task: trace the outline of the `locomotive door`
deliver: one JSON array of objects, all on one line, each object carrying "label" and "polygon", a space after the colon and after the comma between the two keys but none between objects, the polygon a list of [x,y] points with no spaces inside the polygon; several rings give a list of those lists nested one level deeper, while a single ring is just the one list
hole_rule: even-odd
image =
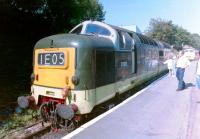
[{"label": "locomotive door", "polygon": [[95,55],[96,53],[96,62],[95,60],[96,65],[95,84],[96,100],[96,104],[99,104],[109,99],[114,96],[115,91],[114,90],[115,72],[115,61],[114,57],[115,55],[114,51],[102,50],[96,50]]}]

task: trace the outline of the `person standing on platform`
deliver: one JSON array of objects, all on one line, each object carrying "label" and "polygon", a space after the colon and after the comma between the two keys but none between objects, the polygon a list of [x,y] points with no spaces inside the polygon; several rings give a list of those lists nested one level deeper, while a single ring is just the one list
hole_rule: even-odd
[{"label": "person standing on platform", "polygon": [[190,64],[190,62],[186,56],[185,56],[183,51],[180,51],[179,53],[179,57],[177,61],[176,68],[177,66],[176,76],[178,80],[178,86],[177,91],[181,91],[181,90],[185,89],[185,83],[183,79],[184,77],[185,68],[187,68]]},{"label": "person standing on platform", "polygon": [[200,88],[200,52],[199,50],[198,57],[198,58],[196,70],[196,83],[199,90]]},{"label": "person standing on platform", "polygon": [[173,59],[172,60],[171,56],[168,56],[168,58],[164,63],[165,65],[166,63],[169,71],[169,75],[172,76],[174,75],[173,70],[174,65],[175,63]]},{"label": "person standing on platform", "polygon": [[173,60],[172,73],[172,77],[175,77],[176,71],[176,56],[173,56],[172,60]]}]

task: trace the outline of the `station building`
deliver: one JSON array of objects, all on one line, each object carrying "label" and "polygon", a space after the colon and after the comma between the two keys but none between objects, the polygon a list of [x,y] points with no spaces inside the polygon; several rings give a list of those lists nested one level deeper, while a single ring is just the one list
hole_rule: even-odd
[{"label": "station building", "polygon": [[130,25],[124,25],[118,26],[126,29],[127,29],[131,31],[135,31],[134,32],[142,34],[142,33],[138,26],[134,24]]}]

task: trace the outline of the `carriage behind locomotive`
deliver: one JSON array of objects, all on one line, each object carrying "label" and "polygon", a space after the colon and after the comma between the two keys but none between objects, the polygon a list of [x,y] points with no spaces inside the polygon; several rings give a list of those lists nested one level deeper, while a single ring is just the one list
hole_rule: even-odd
[{"label": "carriage behind locomotive", "polygon": [[18,98],[18,103],[22,108],[33,107],[31,108],[39,107],[40,113],[44,120],[45,121],[56,117],[56,119],[73,120],[79,121],[81,115],[90,113],[94,107],[110,99],[131,89],[135,86],[144,82],[150,78],[157,75],[166,69],[166,66],[161,63],[165,60],[165,56],[172,52],[162,43],[155,42],[156,41],[145,36],[125,29],[113,26],[97,21],[86,21],[78,25],[67,34],[62,34],[50,36],[42,39],[37,42],[34,48],[33,70],[32,79],[31,96],[23,96]]}]

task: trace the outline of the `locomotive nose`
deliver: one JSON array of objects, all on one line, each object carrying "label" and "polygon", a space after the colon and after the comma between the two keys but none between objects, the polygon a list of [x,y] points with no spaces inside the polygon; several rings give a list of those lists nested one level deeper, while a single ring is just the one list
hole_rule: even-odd
[{"label": "locomotive nose", "polygon": [[[38,84],[36,85],[51,87],[62,88],[67,85],[68,87],[69,85],[72,89],[74,86],[74,85],[71,80],[70,80],[75,73],[75,65],[76,49],[72,47],[67,47],[65,48],[52,48],[36,49],[35,51],[34,58],[35,56],[34,64],[35,62],[33,74],[34,73],[32,80],[33,78],[33,84]],[[77,84],[77,82],[79,81],[75,80]]]}]

